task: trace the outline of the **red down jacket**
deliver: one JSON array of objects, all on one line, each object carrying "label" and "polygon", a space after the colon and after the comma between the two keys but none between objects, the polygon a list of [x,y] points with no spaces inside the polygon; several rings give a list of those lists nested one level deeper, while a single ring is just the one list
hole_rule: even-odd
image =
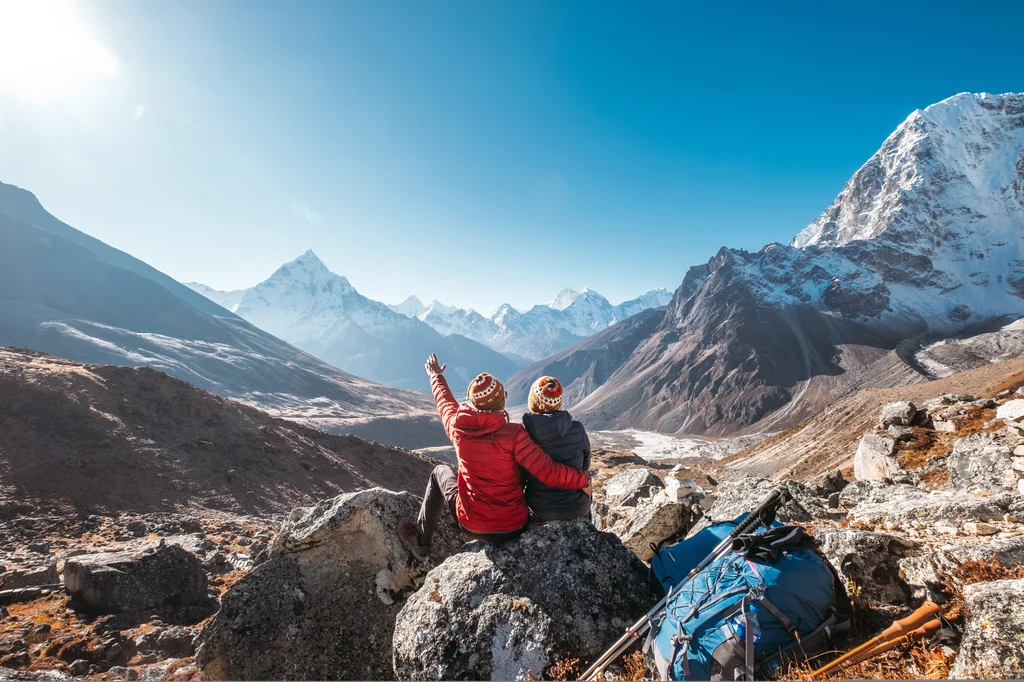
[{"label": "red down jacket", "polygon": [[456,506],[459,523],[468,531],[479,534],[511,532],[521,527],[527,522],[528,511],[524,495],[524,481],[520,467],[524,468],[542,482],[550,486],[567,489],[584,488],[590,480],[587,473],[554,461],[532,441],[521,424],[509,423],[504,412],[482,411],[456,400],[443,376],[435,374],[431,381],[432,389],[446,433],[456,449],[458,462],[458,497]]}]

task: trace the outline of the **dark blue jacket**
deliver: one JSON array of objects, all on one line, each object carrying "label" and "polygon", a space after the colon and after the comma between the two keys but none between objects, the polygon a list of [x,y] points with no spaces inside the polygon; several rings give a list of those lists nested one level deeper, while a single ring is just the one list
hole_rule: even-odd
[{"label": "dark blue jacket", "polygon": [[[583,426],[564,410],[542,414],[527,413],[522,416],[523,424],[529,436],[555,461],[585,471],[589,469],[591,457],[590,441]],[[589,506],[590,498],[581,490],[569,490],[549,487],[526,472],[526,503],[536,513],[551,512],[555,513],[572,512]]]}]

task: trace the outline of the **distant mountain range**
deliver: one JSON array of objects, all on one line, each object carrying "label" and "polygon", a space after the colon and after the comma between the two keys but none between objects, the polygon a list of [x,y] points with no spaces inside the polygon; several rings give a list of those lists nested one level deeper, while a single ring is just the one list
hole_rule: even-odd
[{"label": "distant mountain range", "polygon": [[500,377],[511,376],[520,366],[504,355],[472,339],[456,334],[443,335],[421,320],[395,312],[388,306],[361,295],[345,277],[332,273],[311,250],[282,266],[266,280],[249,289],[222,293],[196,282],[187,285],[260,328],[347,372],[392,386],[427,392],[429,382],[423,367],[425,359],[434,351],[448,366],[447,376],[455,393],[464,394],[470,380],[481,371],[488,371]]},{"label": "distant mountain range", "polygon": [[423,305],[414,295],[390,308],[401,314],[419,319],[443,334],[460,334],[514,357],[536,360],[550,356],[646,309],[666,306],[673,296],[667,289],[656,289],[615,306],[595,291],[585,288],[580,292],[566,287],[550,303],[535,306],[524,313],[504,303],[489,319],[477,312],[445,305],[435,300],[429,305]]},{"label": "distant mountain range", "polygon": [[344,372],[272,336],[150,266],[71,227],[50,215],[30,192],[0,182],[0,345],[29,348],[83,362],[154,367],[219,395],[234,398],[282,416],[339,433],[351,433],[410,448],[446,444],[431,399],[421,394],[379,385]]},{"label": "distant mountain range", "polygon": [[787,428],[813,415],[841,396],[862,386],[891,386],[923,381],[933,376],[930,366],[944,373],[999,357],[1020,341],[982,335],[954,345],[934,346],[942,338],[984,333],[1017,334],[1018,327],[1005,325],[1024,312],[1024,94],[980,95],[963,93],[911,114],[851,178],[834,202],[787,246],[773,242],[756,253],[724,248],[705,265],[692,267],[659,321],[655,315],[602,333],[522,371],[509,382],[516,399],[530,378],[543,373],[563,374],[577,414],[592,428],[627,427],[674,433],[718,434]]}]

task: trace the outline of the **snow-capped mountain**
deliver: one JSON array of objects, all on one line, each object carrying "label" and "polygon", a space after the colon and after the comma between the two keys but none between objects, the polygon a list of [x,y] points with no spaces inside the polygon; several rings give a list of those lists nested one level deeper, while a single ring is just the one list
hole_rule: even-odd
[{"label": "snow-capped mountain", "polygon": [[252,404],[268,412],[337,433],[351,433],[405,447],[423,447],[447,443],[431,400],[422,394],[388,387],[352,376],[268,334],[141,261],[75,229],[49,214],[30,192],[0,182],[0,345],[27,348],[87,363],[148,367],[168,373],[213,393]]},{"label": "snow-capped mountain", "polygon": [[1024,307],[1024,94],[960,94],[911,114],[851,178],[835,201],[788,245],[770,244],[757,253],[723,248],[707,265],[692,269],[675,294],[659,327],[619,369],[575,406],[592,426],[626,426],[673,432],[722,434],[748,428],[781,428],[794,424],[844,393],[861,386],[891,385],[924,380],[920,365],[913,360],[914,341],[944,338],[1003,316],[1021,317]]},{"label": "snow-capped mountain", "polygon": [[409,317],[416,317],[427,310],[427,306],[423,305],[421,301],[413,294],[400,304],[387,306],[399,314]]},{"label": "snow-capped mountain", "polygon": [[[398,313],[386,305],[361,295],[346,278],[331,272],[311,250],[296,259],[282,266],[266,280],[242,292],[230,310],[260,328],[348,372],[393,386],[425,391],[430,388],[422,363],[430,353],[435,353],[450,367],[447,375],[454,391],[462,391],[479,371],[488,371],[500,377],[509,376],[518,366],[501,354],[471,339],[455,335],[442,335],[421,320]],[[200,285],[189,285],[215,300],[225,300],[226,294]]]},{"label": "snow-capped mountain", "polygon": [[418,299],[411,297],[401,304],[390,306],[392,310],[416,317],[443,334],[459,334],[473,339],[507,355],[535,360],[547,357],[646,309],[665,306],[673,296],[667,289],[656,289],[615,306],[597,292],[585,287],[581,292],[568,288],[564,289],[548,304],[535,306],[526,312],[522,312],[505,303],[488,319],[475,311],[446,306],[435,300],[417,313],[410,312],[417,309]]}]

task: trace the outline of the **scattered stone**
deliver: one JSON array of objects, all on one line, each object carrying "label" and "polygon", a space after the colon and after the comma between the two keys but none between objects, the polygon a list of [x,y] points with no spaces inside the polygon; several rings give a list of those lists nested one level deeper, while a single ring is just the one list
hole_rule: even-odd
[{"label": "scattered stone", "polygon": [[965,403],[972,402],[977,398],[969,394],[945,394],[940,397],[941,402],[946,404]]},{"label": "scattered stone", "polygon": [[914,435],[913,427],[905,426],[891,425],[886,428],[886,432],[896,441],[908,441],[912,439]]},{"label": "scattered stone", "polygon": [[891,605],[905,605],[910,597],[910,588],[900,576],[899,559],[904,557],[913,544],[895,536],[883,533],[848,529],[827,529],[815,533],[815,538],[822,542],[821,551],[837,571],[847,582],[848,593],[856,593],[858,601],[870,606]]},{"label": "scattered stone", "polygon": [[893,475],[901,470],[898,463],[892,457],[895,445],[893,439],[868,432],[861,439],[854,457],[854,475],[857,480],[871,480],[882,481],[893,478]]},{"label": "scattered stone", "polygon": [[0,590],[8,590],[49,585],[56,585],[60,583],[60,578],[55,564],[24,569],[11,570],[0,575]]},{"label": "scattered stone", "polygon": [[965,586],[963,593],[967,612],[961,645],[954,667],[950,671],[950,679],[1019,679],[1024,671],[1024,640],[1020,637],[1024,628],[1024,605],[1019,597],[1024,589],[1024,580],[1002,580]]},{"label": "scattered stone", "polygon": [[82,659],[77,659],[70,664],[69,671],[74,677],[81,677],[87,675],[89,672],[91,664],[89,661]]},{"label": "scattered stone", "polygon": [[655,493],[664,487],[662,481],[647,468],[638,467],[626,470],[606,480],[601,486],[604,493],[604,501],[609,507],[620,506],[636,506],[640,499],[650,497],[652,487]]},{"label": "scattered stone", "polygon": [[980,522],[968,522],[964,524],[964,531],[969,534],[982,536],[993,535],[1000,531],[999,527],[988,523]]},{"label": "scattered stone", "polygon": [[828,505],[829,509],[839,509],[841,500],[841,493],[836,492],[829,495],[828,500]]},{"label": "scattered stone", "polygon": [[419,585],[425,572],[457,547],[462,538],[449,519],[443,519],[427,562],[418,562],[399,538],[397,530],[402,521],[416,516],[421,500],[410,494],[375,488],[340,495],[311,507],[293,510],[266,552],[266,560],[247,574],[222,596],[220,612],[199,634],[196,661],[208,679],[390,679],[395,618],[406,596]]},{"label": "scattered stone", "polygon": [[849,483],[843,476],[838,468],[819,475],[811,479],[807,484],[819,497],[828,498],[832,494],[841,492]]},{"label": "scattered stone", "polygon": [[955,433],[957,430],[957,422],[950,420],[933,420],[932,425],[934,430],[938,432],[951,433]]},{"label": "scattered stone", "polygon": [[41,541],[37,542],[34,542],[27,545],[27,549],[32,552],[40,554],[48,554],[50,551],[50,543],[46,541]]},{"label": "scattered stone", "polygon": [[612,534],[599,532],[588,523],[577,521],[533,526],[517,539],[500,545],[470,544],[428,574],[425,585],[409,599],[396,620],[394,635],[394,675],[399,679],[541,679],[550,665],[567,658],[592,660],[618,638],[626,625],[641,615],[658,599],[650,588],[649,569]]},{"label": "scattered stone", "polygon": [[951,486],[974,493],[987,493],[1001,491],[1012,491],[1016,489],[1018,476],[1014,473],[1010,447],[1000,442],[1001,438],[997,434],[982,432],[957,440],[947,461]]},{"label": "scattered stone", "polygon": [[200,603],[207,600],[207,580],[201,564],[195,556],[176,545],[162,544],[140,551],[125,550],[111,553],[82,555],[66,560],[64,567],[65,585],[72,599],[72,604],[82,608],[104,611],[127,611],[165,605],[182,606]]},{"label": "scattered stone", "polygon": [[159,634],[156,641],[156,649],[160,652],[168,656],[175,658],[180,658],[190,656],[194,651],[194,635],[188,628],[177,626],[168,628]]},{"label": "scattered stone", "polygon": [[912,403],[904,401],[899,401],[885,405],[882,409],[879,424],[883,429],[893,425],[898,426],[909,426],[913,420],[917,410],[916,406]]},{"label": "scattered stone", "polygon": [[1024,399],[1015,399],[1006,402],[998,407],[996,411],[996,418],[1006,420],[1017,421],[1024,418]]},{"label": "scattered stone", "polygon": [[107,672],[114,677],[111,679],[120,680],[127,680],[133,682],[139,679],[139,673],[134,669],[123,666],[115,666],[110,668]]}]

